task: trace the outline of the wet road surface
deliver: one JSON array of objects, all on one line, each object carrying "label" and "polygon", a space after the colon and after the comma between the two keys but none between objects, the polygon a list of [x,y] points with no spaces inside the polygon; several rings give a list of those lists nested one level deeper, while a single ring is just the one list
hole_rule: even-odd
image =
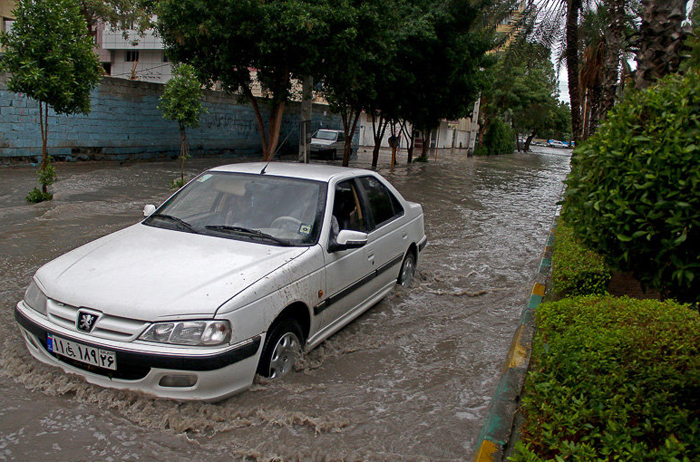
[{"label": "wet road surface", "polygon": [[[408,199],[423,204],[429,244],[420,262],[417,278],[409,290],[398,287],[391,295],[305,357],[298,372],[277,383],[258,379],[250,390],[215,404],[183,403],[155,399],[130,392],[101,389],[37,361],[28,354],[13,320],[13,309],[37,267],[66,251],[138,221],[144,204],[162,202],[169,194],[168,183],[179,175],[178,162],[58,164],[54,201],[28,206],[23,198],[35,184],[34,168],[0,168],[0,388],[0,460],[141,461],[295,460],[460,461],[471,457],[514,332],[533,283],[569,165],[569,151],[535,147],[537,152],[485,158],[467,158],[464,151],[440,151],[437,161],[379,169]],[[186,171],[190,176],[231,159],[189,159]],[[371,154],[361,152],[354,165],[368,167]],[[389,163],[384,152],[379,165]]]}]

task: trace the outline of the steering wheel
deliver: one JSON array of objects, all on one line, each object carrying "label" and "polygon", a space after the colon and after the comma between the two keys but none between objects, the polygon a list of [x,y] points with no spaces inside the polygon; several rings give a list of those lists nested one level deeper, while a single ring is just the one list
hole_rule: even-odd
[{"label": "steering wheel", "polygon": [[280,216],[271,223],[271,227],[296,232],[298,232],[302,224],[301,220],[291,216]]}]

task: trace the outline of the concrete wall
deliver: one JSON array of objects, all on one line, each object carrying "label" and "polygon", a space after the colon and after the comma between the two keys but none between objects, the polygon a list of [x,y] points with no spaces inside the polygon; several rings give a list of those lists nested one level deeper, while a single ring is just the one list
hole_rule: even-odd
[{"label": "concrete wall", "polygon": [[[59,160],[112,159],[116,160],[173,157],[179,155],[180,141],[177,123],[163,119],[157,104],[163,89],[161,84],[131,81],[105,77],[92,96],[92,111],[89,115],[59,116],[49,110],[49,154]],[[232,156],[255,156],[261,154],[261,139],[252,107],[238,102],[236,97],[219,92],[205,92],[204,102],[209,112],[201,118],[201,127],[187,130],[191,156],[217,155]],[[6,89],[7,75],[0,74],[0,165],[36,162],[41,152],[38,102],[23,95],[10,92]],[[283,140],[289,135],[281,151],[298,152],[300,106],[296,103],[288,103],[279,140]],[[343,128],[340,117],[330,113],[326,106],[314,106],[312,129],[324,128]]]}]

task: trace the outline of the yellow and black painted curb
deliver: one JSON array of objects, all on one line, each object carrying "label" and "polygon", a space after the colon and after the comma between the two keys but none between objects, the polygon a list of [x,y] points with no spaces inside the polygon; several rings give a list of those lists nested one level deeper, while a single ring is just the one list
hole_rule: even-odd
[{"label": "yellow and black painted curb", "polygon": [[529,364],[531,349],[535,331],[535,310],[540,304],[545,294],[547,281],[550,273],[555,229],[558,218],[558,213],[549,234],[546,246],[541,258],[539,269],[527,305],[523,311],[504,365],[503,371],[490,406],[486,420],[478,439],[474,456],[474,462],[500,462],[504,460],[504,453],[510,441],[515,417]]}]

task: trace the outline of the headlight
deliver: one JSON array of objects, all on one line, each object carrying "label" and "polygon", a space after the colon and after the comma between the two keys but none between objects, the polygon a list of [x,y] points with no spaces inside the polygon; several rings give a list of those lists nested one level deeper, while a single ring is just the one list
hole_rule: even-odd
[{"label": "headlight", "polygon": [[25,304],[34,310],[42,314],[46,315],[47,311],[46,305],[47,303],[47,298],[45,294],[40,290],[38,286],[33,279],[30,284],[25,293],[24,300]]},{"label": "headlight", "polygon": [[224,320],[193,321],[171,322],[154,323],[139,337],[141,340],[153,342],[183,345],[214,346],[224,344],[230,341],[232,330],[229,322]]}]

